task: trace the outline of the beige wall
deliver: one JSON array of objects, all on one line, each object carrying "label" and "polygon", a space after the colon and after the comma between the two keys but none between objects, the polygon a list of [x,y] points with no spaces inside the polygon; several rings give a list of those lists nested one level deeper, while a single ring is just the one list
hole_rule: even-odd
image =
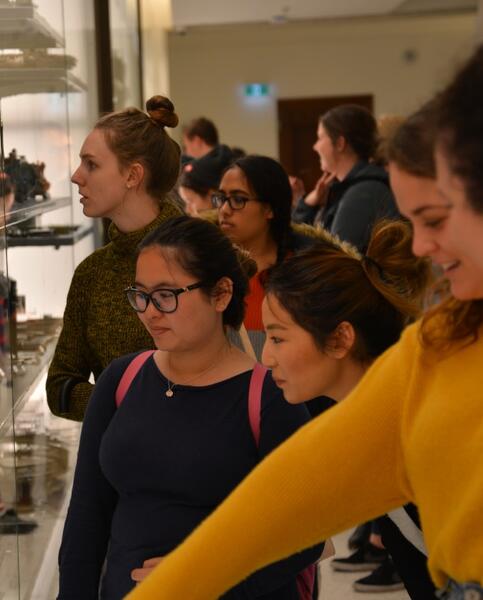
[{"label": "beige wall", "polygon": [[[446,79],[460,59],[465,56],[474,42],[475,14],[437,17],[406,17],[299,23],[292,23],[284,26],[252,25],[189,29],[185,35],[170,33],[169,41],[170,92],[182,121],[202,115],[212,118],[218,125],[223,142],[243,147],[248,151],[278,156],[276,99],[354,94],[374,94],[376,114],[409,112],[433,93]],[[247,102],[242,93],[243,83],[268,82],[274,90],[271,97],[259,103]],[[408,50],[416,51],[417,60],[407,63],[402,54]]]},{"label": "beige wall", "polygon": [[144,101],[157,94],[169,96],[169,72],[168,49],[168,38],[167,29],[170,25],[169,3],[164,0],[141,0],[141,17],[143,56],[143,91]]}]

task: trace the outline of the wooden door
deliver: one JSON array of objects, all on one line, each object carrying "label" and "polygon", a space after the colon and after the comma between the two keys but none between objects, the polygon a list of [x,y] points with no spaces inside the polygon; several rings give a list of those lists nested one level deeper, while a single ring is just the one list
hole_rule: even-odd
[{"label": "wooden door", "polygon": [[338,105],[348,103],[361,105],[372,112],[373,108],[373,95],[364,95],[360,96],[348,96],[326,97],[278,100],[279,151],[280,161],[288,173],[303,179],[306,191],[311,191],[321,174],[319,157],[313,149],[319,118],[323,114],[328,110]]}]

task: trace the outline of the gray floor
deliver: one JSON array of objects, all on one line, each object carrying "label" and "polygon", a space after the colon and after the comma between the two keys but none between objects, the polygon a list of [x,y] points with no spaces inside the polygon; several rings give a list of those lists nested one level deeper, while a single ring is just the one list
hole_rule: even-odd
[{"label": "gray floor", "polygon": [[[321,575],[322,585],[319,600],[365,600],[370,598],[374,598],[380,600],[409,600],[409,596],[405,591],[401,591],[386,593],[365,593],[355,592],[352,588],[352,582],[360,577],[364,577],[367,573],[342,573],[333,571],[330,566],[330,558],[321,564]],[[347,549],[347,540],[350,533],[344,533],[332,539],[336,548],[336,556],[347,556],[349,553]]]}]

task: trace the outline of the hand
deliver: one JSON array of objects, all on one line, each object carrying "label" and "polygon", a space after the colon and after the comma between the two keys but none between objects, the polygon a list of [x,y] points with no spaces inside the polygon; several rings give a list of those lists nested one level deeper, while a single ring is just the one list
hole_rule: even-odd
[{"label": "hand", "polygon": [[295,176],[289,176],[289,180],[292,191],[292,206],[295,206],[300,198],[305,195],[305,187],[303,181],[299,178]]},{"label": "hand", "polygon": [[144,561],[142,568],[134,569],[131,572],[131,579],[139,583],[144,580],[154,569],[163,559],[165,557],[155,557]]},{"label": "hand", "polygon": [[314,189],[305,197],[304,201],[306,205],[311,206],[324,206],[327,200],[330,183],[334,180],[335,176],[334,174],[328,172],[324,172],[320,179],[318,180]]}]

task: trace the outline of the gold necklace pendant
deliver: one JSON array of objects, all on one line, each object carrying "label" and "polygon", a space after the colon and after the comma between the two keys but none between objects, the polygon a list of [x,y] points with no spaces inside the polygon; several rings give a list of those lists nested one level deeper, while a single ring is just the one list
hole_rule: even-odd
[{"label": "gold necklace pendant", "polygon": [[172,387],[170,387],[166,390],[165,395],[170,398],[173,397],[174,393],[172,389],[170,388]]}]

